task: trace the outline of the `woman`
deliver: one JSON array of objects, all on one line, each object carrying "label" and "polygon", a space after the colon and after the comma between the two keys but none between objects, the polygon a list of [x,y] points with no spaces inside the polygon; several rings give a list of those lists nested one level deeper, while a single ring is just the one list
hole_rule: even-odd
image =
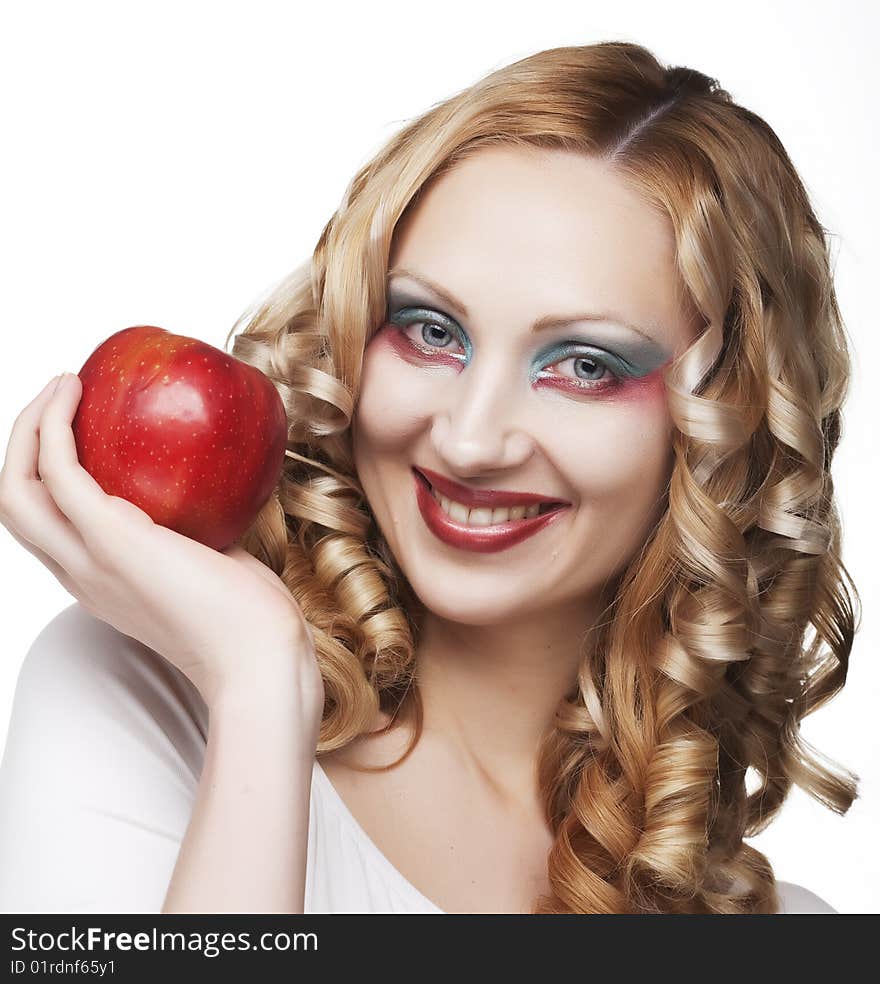
[{"label": "woman", "polygon": [[[310,260],[251,314],[232,351],[275,379],[291,420],[287,463],[276,493],[241,544],[220,554],[153,524],[131,504],[105,495],[77,464],[69,428],[81,391],[77,380],[37,397],[15,424],[1,481],[4,523],[78,598],[37,640],[20,679],[3,769],[5,900],[50,905],[53,878],[78,886],[55,905],[172,911],[713,912],[835,911],[804,888],[776,882],[769,860],[743,841],[774,818],[793,782],[840,813],[856,798],[856,777],[829,772],[799,740],[799,719],[843,687],[855,627],[829,473],[850,369],[823,233],[798,176],[771,128],[698,71],[665,68],[642,46],[618,42],[545,51],[501,69],[413,121],[355,176]],[[54,778],[44,800],[24,796],[25,780],[37,767]],[[57,736],[36,765],[30,750],[48,728]],[[83,759],[101,775],[83,788]],[[65,816],[47,823],[49,795]],[[84,713],[99,731],[82,739]],[[101,851],[82,850],[100,829]]]}]

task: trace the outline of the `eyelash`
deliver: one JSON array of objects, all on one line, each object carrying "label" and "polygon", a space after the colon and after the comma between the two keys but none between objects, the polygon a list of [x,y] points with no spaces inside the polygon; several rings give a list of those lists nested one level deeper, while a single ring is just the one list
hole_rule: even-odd
[{"label": "eyelash", "polygon": [[[560,346],[565,354],[550,365],[555,365],[560,362],[585,360],[606,370],[610,377],[593,380],[585,380],[575,376],[543,376],[539,373],[539,378],[561,378],[568,384],[577,389],[586,390],[606,389],[623,382],[624,374],[615,372],[610,363],[597,354],[581,351],[585,343],[577,342],[569,342]],[[390,319],[411,346],[417,351],[429,356],[439,352],[445,352],[445,347],[441,346],[430,347],[418,343],[406,333],[409,328],[418,325],[423,326],[430,325],[440,328],[454,338],[466,349],[459,330],[442,322],[425,317],[419,318],[411,316],[408,320],[399,313]],[[566,354],[569,348],[578,350],[570,354]]]}]

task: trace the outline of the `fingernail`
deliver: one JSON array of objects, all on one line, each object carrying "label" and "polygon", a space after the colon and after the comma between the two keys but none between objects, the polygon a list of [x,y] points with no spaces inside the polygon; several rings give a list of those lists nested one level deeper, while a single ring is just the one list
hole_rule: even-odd
[{"label": "fingernail", "polygon": [[58,376],[55,386],[53,390],[53,394],[58,392],[58,391],[65,382],[66,378],[70,373],[64,372]]}]

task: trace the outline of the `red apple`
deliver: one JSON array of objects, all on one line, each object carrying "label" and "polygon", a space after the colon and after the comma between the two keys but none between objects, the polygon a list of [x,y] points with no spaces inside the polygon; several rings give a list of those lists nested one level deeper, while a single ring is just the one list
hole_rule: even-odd
[{"label": "red apple", "polygon": [[157,523],[220,551],[233,543],[250,526],[276,486],[282,468],[287,437],[287,417],[282,400],[272,381],[256,368],[198,339],[177,335],[157,327],[142,325],[117,331],[95,349],[78,374],[84,390],[72,423],[80,463],[95,479],[106,493],[125,498],[143,510]]}]

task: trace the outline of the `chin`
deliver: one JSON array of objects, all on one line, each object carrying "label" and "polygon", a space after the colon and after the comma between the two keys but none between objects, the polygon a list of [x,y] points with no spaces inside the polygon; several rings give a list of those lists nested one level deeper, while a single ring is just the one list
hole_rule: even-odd
[{"label": "chin", "polygon": [[[435,616],[450,622],[473,626],[488,626],[496,624],[507,624],[528,614],[535,600],[534,592],[520,592],[501,594],[496,590],[490,594],[477,590],[468,590],[467,578],[462,578],[458,590],[444,591],[436,582],[429,584],[424,591],[421,585],[410,582],[418,598],[428,611]],[[501,587],[501,579],[496,578],[496,587]]]}]

